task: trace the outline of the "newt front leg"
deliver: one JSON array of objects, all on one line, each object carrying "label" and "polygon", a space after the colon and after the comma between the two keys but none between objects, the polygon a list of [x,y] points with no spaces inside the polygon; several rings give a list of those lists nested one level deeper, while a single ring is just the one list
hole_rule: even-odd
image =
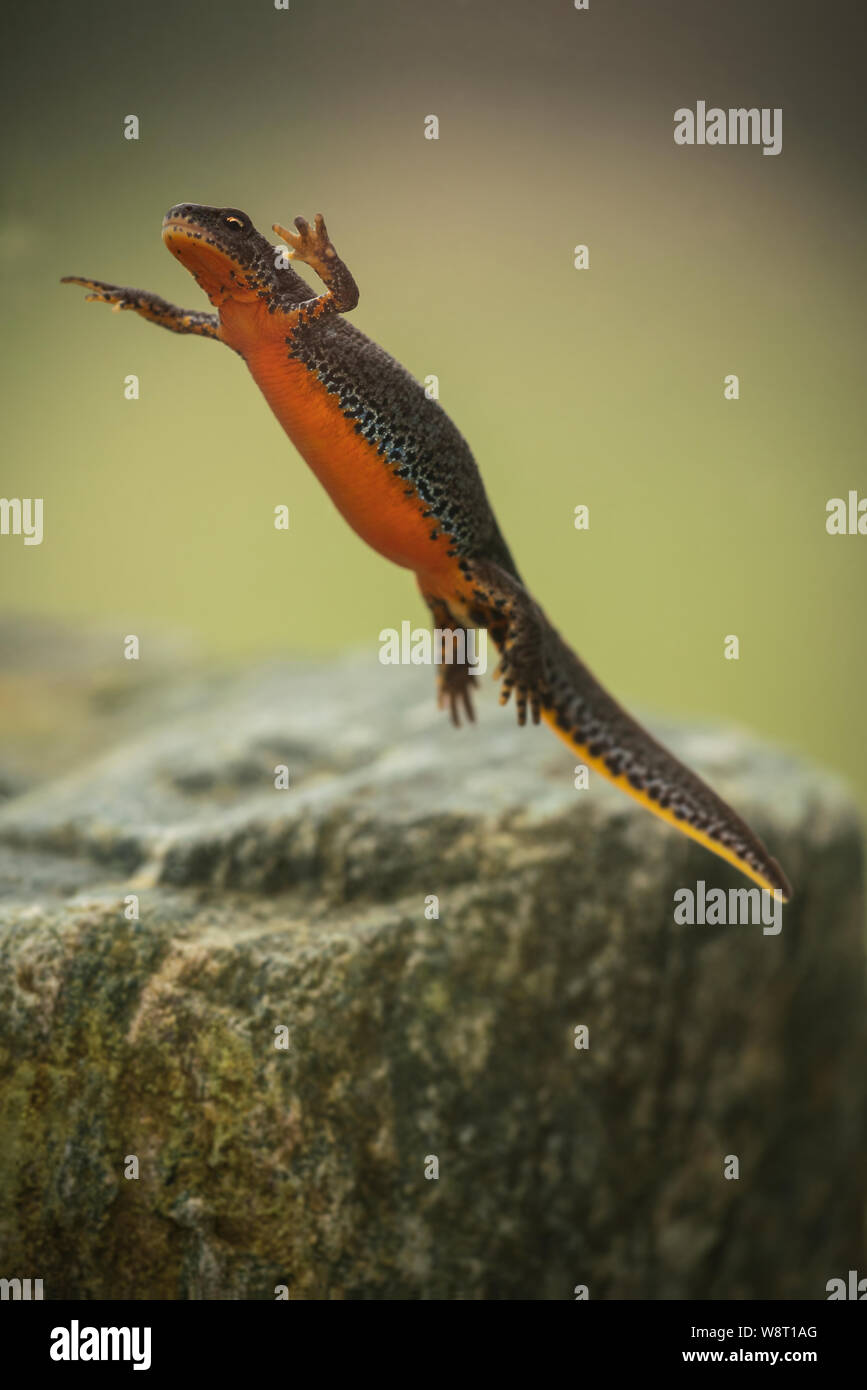
[{"label": "newt front leg", "polygon": [[155,294],[128,287],[122,287],[83,277],[68,276],[62,278],[62,283],[73,283],[92,291],[86,297],[87,301],[107,303],[113,306],[115,311],[131,310],[151,322],[178,334],[190,334],[219,340],[219,320],[216,315],[201,311],[186,310],[171,304]]},{"label": "newt front leg", "polygon": [[359,297],[358,287],[350,271],[338,255],[331,241],[321,214],[316,214],[313,229],[303,217],[294,218],[297,231],[293,233],[279,224],[273,224],[273,229],[289,246],[289,259],[299,261],[310,266],[326,286],[326,293],[301,305],[298,311],[298,323],[311,322],[327,312],[347,313],[356,307]]}]

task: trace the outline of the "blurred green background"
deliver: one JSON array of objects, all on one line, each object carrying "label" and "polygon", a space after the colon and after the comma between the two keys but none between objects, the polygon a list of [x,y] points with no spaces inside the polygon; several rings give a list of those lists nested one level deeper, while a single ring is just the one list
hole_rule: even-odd
[{"label": "blurred green background", "polygon": [[[120,633],[176,629],[222,658],[376,646],[380,627],[428,620],[410,576],[377,558],[347,529],[276,423],[238,357],[212,342],[173,337],[58,284],[61,274],[84,274],[152,290],[189,307],[206,305],[193,281],[161,246],[160,218],[181,199],[244,208],[261,229],[321,210],[362,291],[354,321],[419,376],[438,375],[442,402],[469,440],[521,570],[550,616],[621,700],[646,710],[735,720],[845,773],[867,806],[864,609],[867,538],[826,535],[825,502],[867,484],[862,448],[864,195],[859,137],[863,95],[854,60],[856,4],[727,3],[536,3],[303,3],[112,3],[18,9],[9,19],[3,129],[7,173],[2,222],[6,388],[3,495],[45,497],[44,545],[0,541],[2,604],[17,613],[116,623]],[[783,153],[772,159],[755,147],[684,149],[673,144],[673,111],[696,102],[783,108]],[[272,529],[274,504],[291,507],[289,534]],[[590,532],[573,530],[575,504],[591,506]],[[572,248],[589,244],[591,270],[573,270]],[[723,400],[723,377],[740,375],[741,400]],[[723,637],[740,636],[741,661],[723,660]],[[123,139],[123,117],[140,116],[141,140]],[[124,400],[126,374],[140,376],[141,399]],[[439,116],[440,140],[423,139],[424,116]]]}]

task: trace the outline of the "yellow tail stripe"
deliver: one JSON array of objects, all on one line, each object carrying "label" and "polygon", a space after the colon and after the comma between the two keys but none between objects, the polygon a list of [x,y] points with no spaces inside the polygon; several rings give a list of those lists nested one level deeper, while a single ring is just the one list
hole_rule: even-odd
[{"label": "yellow tail stripe", "polygon": [[661,807],[643,792],[635,788],[623,774],[613,774],[601,758],[592,756],[586,746],[578,743],[568,731],[559,727],[554,711],[542,710],[542,718],[564,743],[585,763],[631,797],[646,809],[739,870],[762,888],[772,893],[780,891],[782,902],[788,902],[788,897],[765,876],[732,850],[718,843],[704,832],[693,827],[685,820],[677,818],[669,809]]}]

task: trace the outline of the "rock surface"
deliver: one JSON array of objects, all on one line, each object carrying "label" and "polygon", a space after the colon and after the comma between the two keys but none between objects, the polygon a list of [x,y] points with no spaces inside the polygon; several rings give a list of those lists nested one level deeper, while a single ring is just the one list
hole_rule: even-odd
[{"label": "rock surface", "polygon": [[[486,690],[477,726],[457,732],[433,706],[431,673],[357,660],[220,673],[110,660],[98,641],[56,634],[50,671],[35,645],[8,635],[0,729],[0,1061],[0,1276],[44,1278],[46,1297],[270,1299],[282,1284],[293,1298],[569,1299],[581,1283],[593,1298],[825,1298],[825,1282],[865,1263],[860,1235],[865,1176],[863,899],[860,831],[850,800],[832,780],[729,730],[653,727],[770,842],[797,888],[776,937],[755,926],[676,926],[672,895],[681,886],[743,886],[740,876],[600,782],[575,791],[570,754],[543,729],[519,730]],[[289,790],[274,789],[274,768],[289,767]],[[576,1026],[589,1027],[589,1048],[575,1049]],[[727,1155],[739,1158],[738,1180],[724,1177]],[[139,920],[125,916],[127,895],[138,896]]]}]

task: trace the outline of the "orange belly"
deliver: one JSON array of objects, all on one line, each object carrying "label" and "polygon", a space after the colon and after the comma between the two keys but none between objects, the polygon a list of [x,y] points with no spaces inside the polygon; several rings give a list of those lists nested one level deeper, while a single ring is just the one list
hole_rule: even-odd
[{"label": "orange belly", "polygon": [[[459,575],[456,559],[447,555],[451,542],[439,528],[435,519],[421,516],[425,506],[406,479],[396,477],[381,455],[355,430],[355,423],[342,414],[335,395],[329,393],[304,364],[285,357],[285,348],[269,347],[245,353],[248,367],[280,423],[328,493],[345,520],[366,543],[389,560],[417,572],[449,578]],[[431,540],[434,528],[440,533]]]}]

